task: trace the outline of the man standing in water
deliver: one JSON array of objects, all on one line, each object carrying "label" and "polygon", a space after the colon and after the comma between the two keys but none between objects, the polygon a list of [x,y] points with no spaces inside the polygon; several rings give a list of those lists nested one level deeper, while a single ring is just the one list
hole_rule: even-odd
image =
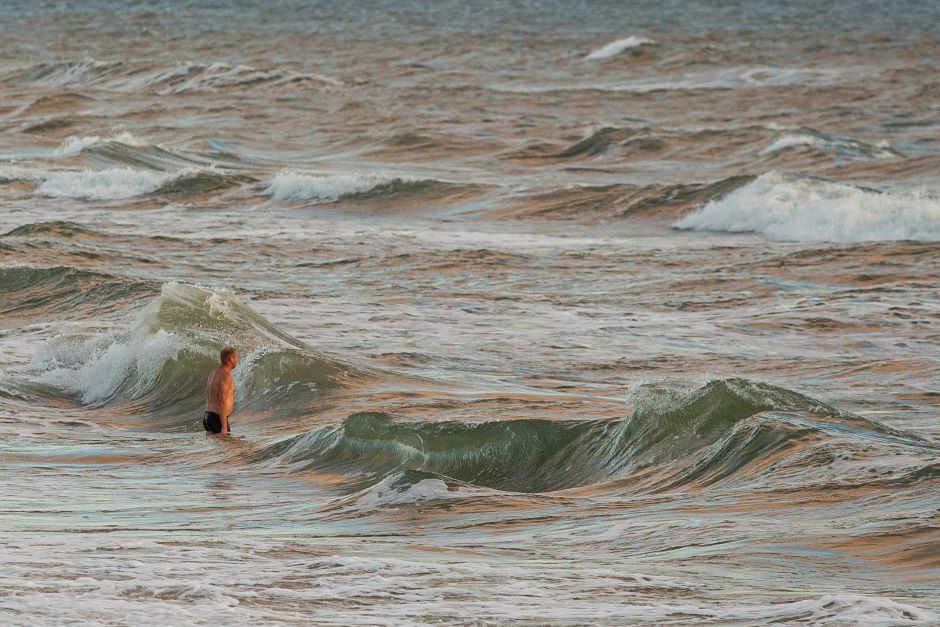
[{"label": "man standing in water", "polygon": [[236,367],[238,360],[238,354],[234,347],[229,346],[222,349],[220,355],[220,365],[214,368],[209,376],[206,391],[206,406],[203,419],[203,426],[207,432],[231,435],[228,419],[234,409],[234,383],[231,371]]}]

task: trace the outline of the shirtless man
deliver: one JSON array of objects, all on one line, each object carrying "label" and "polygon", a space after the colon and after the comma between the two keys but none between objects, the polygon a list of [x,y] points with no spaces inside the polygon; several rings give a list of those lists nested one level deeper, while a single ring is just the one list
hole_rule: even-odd
[{"label": "shirtless man", "polygon": [[234,409],[234,383],[231,373],[238,363],[238,355],[235,347],[226,347],[221,350],[220,357],[220,365],[214,368],[209,376],[206,391],[206,405],[203,420],[203,426],[207,432],[231,435],[228,419]]}]

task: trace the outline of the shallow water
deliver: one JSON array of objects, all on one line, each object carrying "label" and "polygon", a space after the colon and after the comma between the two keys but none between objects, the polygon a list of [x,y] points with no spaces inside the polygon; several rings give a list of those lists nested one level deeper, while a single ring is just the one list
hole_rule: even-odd
[{"label": "shallow water", "polygon": [[[403,3],[353,8],[341,3],[211,6],[174,0],[132,10],[108,1],[58,5],[9,4],[0,20],[6,53],[0,65],[0,468],[6,488],[0,495],[0,619],[11,624],[503,623],[923,624],[940,622],[938,362],[940,215],[936,9],[927,3],[760,3],[720,10],[707,3]],[[205,376],[227,343],[241,351],[232,439],[205,436],[199,424]]]}]

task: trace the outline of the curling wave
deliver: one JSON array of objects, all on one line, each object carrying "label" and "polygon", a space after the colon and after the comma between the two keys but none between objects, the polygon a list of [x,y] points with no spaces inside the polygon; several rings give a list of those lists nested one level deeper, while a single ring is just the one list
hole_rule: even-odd
[{"label": "curling wave", "polygon": [[532,419],[489,422],[474,424],[455,422],[396,422],[385,413],[358,413],[350,416],[339,426],[316,430],[280,441],[255,454],[251,462],[276,462],[295,470],[313,469],[348,476],[354,487],[385,503],[453,496],[472,487],[519,492],[546,492],[618,480],[628,481],[635,490],[655,491],[758,479],[771,463],[784,478],[790,471],[798,485],[812,469],[812,456],[799,455],[816,445],[827,446],[838,440],[846,441],[845,446],[879,437],[915,447],[926,446],[922,441],[786,389],[742,379],[716,380],[696,390],[679,392],[644,388],[644,398],[635,397],[636,409],[625,420],[553,421]]}]

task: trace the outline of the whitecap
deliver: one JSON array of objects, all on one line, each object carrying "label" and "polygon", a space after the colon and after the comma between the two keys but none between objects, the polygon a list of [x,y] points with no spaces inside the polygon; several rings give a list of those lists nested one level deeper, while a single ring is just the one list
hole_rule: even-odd
[{"label": "whitecap", "polygon": [[393,178],[370,174],[355,173],[322,175],[301,174],[289,171],[277,174],[264,193],[275,200],[317,200],[334,201],[345,195],[365,192],[381,184],[391,182]]},{"label": "whitecap", "polygon": [[36,193],[45,196],[59,198],[77,198],[93,200],[110,200],[131,198],[154,192],[166,183],[177,177],[178,173],[164,173],[124,167],[101,170],[86,170],[79,172],[72,171],[50,173],[36,189]]}]

